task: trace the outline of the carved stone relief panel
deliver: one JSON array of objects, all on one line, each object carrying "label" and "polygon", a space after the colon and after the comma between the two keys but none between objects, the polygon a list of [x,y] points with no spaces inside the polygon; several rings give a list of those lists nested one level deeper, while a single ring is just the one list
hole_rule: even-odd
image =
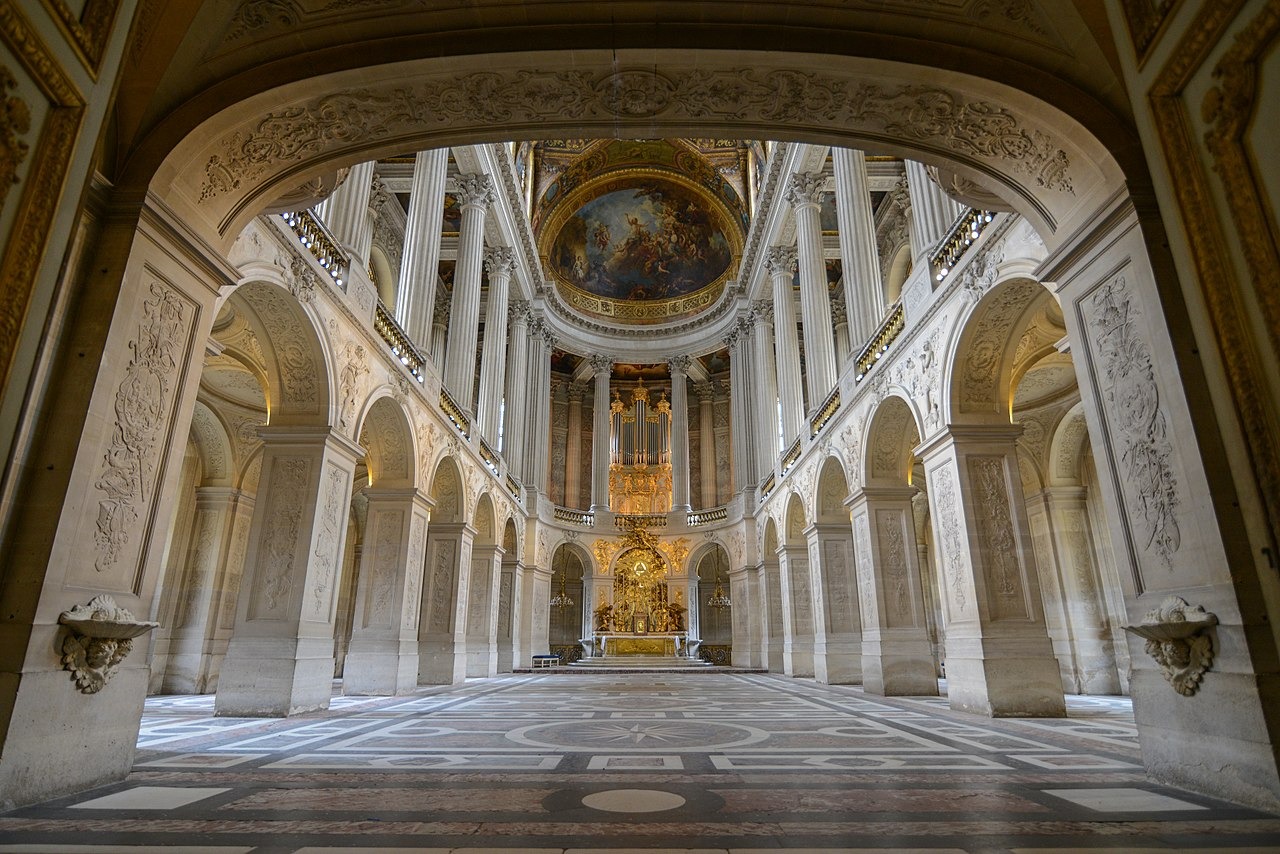
[{"label": "carved stone relief panel", "polygon": [[491,563],[488,559],[476,559],[471,562],[471,577],[468,594],[467,631],[469,635],[484,635],[488,629],[488,604]]},{"label": "carved stone relief panel", "polygon": [[183,581],[183,590],[174,624],[176,628],[186,627],[200,621],[199,609],[215,571],[219,551],[221,524],[224,514],[217,509],[197,509],[195,520],[196,532],[188,556],[188,569]]},{"label": "carved stone relief panel", "polygon": [[299,541],[303,512],[302,497],[308,494],[313,459],[277,457],[272,461],[267,488],[269,492],[263,532],[258,549],[250,603],[249,619],[282,619],[292,592],[295,554],[303,550]]},{"label": "carved stone relief panel", "polygon": [[250,520],[247,515],[237,517],[234,523],[234,532],[232,538],[232,545],[227,558],[227,570],[222,602],[219,628],[225,630],[233,630],[235,623],[238,597],[244,570],[250,526]]},{"label": "carved stone relief panel", "polygon": [[1175,453],[1168,435],[1168,421],[1155,376],[1151,351],[1139,325],[1141,310],[1126,287],[1126,276],[1121,272],[1079,305],[1087,320],[1085,326],[1098,367],[1099,390],[1104,402],[1099,408],[1117,458],[1120,487],[1139,547],[1170,569],[1181,545],[1180,510],[1182,502],[1175,467]]},{"label": "carved stone relief panel", "polygon": [[829,631],[833,633],[849,633],[857,630],[858,624],[854,610],[857,606],[851,584],[851,569],[849,557],[849,542],[845,540],[828,538],[823,540],[822,549],[823,568],[826,581]]},{"label": "carved stone relief panel", "polygon": [[405,511],[388,509],[377,512],[376,531],[363,548],[373,550],[368,565],[370,569],[369,590],[365,602],[364,626],[368,627],[379,626],[390,626],[392,622],[395,590],[398,572],[398,561],[403,531]]},{"label": "carved stone relief panel", "polygon": [[510,572],[503,572],[500,579],[498,621],[498,637],[507,640],[511,638],[512,598],[514,582],[514,574]]},{"label": "carved stone relief panel", "polygon": [[881,568],[881,591],[884,601],[885,627],[916,627],[915,610],[910,583],[905,530],[906,522],[904,513],[899,510],[877,509],[875,513]]},{"label": "carved stone relief panel", "polygon": [[430,565],[430,574],[428,594],[427,631],[433,633],[447,633],[452,629],[454,585],[457,543],[451,539],[443,539],[433,543],[434,552]]},{"label": "carved stone relief panel", "polygon": [[[155,274],[149,272],[148,298],[143,299],[136,333],[128,345],[131,356],[113,400],[115,423],[93,486],[98,508],[94,538],[96,557],[94,566],[98,573],[129,566],[136,558],[126,558],[126,548],[136,556],[144,547],[137,534],[151,527],[143,521],[151,510],[160,483],[162,463],[176,416],[177,392],[181,385],[179,375],[190,349],[196,311],[193,304]],[[104,581],[100,577],[93,584],[101,587]],[[132,577],[120,581],[132,583]]]},{"label": "carved stone relief panel", "polygon": [[1024,618],[1028,616],[1023,592],[1022,565],[1012,519],[1005,461],[1004,456],[970,456],[967,461],[971,486],[974,491],[973,501],[980,539],[981,557],[990,607],[995,618]]},{"label": "carved stone relief panel", "polygon": [[402,625],[409,630],[416,630],[421,607],[420,594],[423,572],[423,564],[425,557],[425,549],[427,521],[424,517],[415,515],[412,521],[406,572],[407,576],[407,584],[402,612]]},{"label": "carved stone relief panel", "polygon": [[336,590],[342,529],[350,499],[348,473],[335,463],[330,462],[325,465],[324,480],[321,486],[320,509],[315,544],[312,554],[313,569],[308,573],[310,593],[304,614],[307,620],[331,621],[334,589]]},{"label": "carved stone relief panel", "polygon": [[953,620],[970,616],[972,603],[969,593],[970,583],[966,577],[970,571],[969,562],[965,553],[965,542],[961,527],[962,513],[955,475],[951,467],[947,465],[935,470],[929,481],[933,486],[930,495],[933,502],[932,513],[938,522],[939,556],[946,581],[946,598]]},{"label": "carved stone relief panel", "polygon": [[859,603],[864,626],[879,626],[881,622],[879,618],[874,561],[874,556],[872,552],[869,517],[864,513],[860,513],[855,519],[854,526],[856,547],[855,554],[859,592]]}]

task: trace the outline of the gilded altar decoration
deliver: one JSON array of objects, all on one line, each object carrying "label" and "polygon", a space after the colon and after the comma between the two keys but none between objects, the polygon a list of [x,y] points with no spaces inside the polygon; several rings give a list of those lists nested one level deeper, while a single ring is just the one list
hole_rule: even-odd
[{"label": "gilded altar decoration", "polygon": [[86,605],[78,605],[60,615],[59,623],[68,627],[70,632],[62,644],[62,661],[64,669],[71,672],[80,692],[90,694],[99,692],[115,673],[132,649],[133,639],[158,626],[157,622],[137,621],[129,610],[117,606],[112,597],[100,594]]},{"label": "gilded altar decoration", "polygon": [[610,458],[609,481],[610,507],[615,513],[633,515],[664,514],[670,511],[672,504],[671,429],[671,404],[662,390],[656,403],[651,400],[650,391],[641,378],[630,392],[630,400],[624,404],[620,390],[614,389],[610,412]]}]

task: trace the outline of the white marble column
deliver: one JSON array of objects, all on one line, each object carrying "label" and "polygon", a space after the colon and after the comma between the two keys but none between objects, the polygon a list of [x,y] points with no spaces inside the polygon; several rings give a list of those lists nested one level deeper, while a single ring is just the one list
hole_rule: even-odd
[{"label": "white marble column", "polygon": [[851,342],[846,303],[843,293],[832,292],[830,302],[830,307],[834,332],[835,355],[838,373],[851,357]]},{"label": "white marble column", "polygon": [[484,264],[489,276],[489,282],[484,339],[482,343],[479,395],[477,410],[481,436],[493,446],[497,445],[502,408],[507,356],[507,330],[510,281],[515,265],[515,253],[510,247],[491,247],[484,255]]},{"label": "white marble column", "polygon": [[448,149],[435,149],[416,153],[406,224],[406,230],[395,314],[411,341],[423,351],[430,349],[439,261],[448,155]]},{"label": "white marble column", "polygon": [[590,358],[594,381],[592,466],[591,479],[591,512],[607,511],[609,507],[610,425],[610,379],[614,362],[611,356],[597,354]]},{"label": "white marble column", "polygon": [[441,286],[436,291],[432,318],[430,341],[430,358],[437,368],[443,369],[448,337],[448,324],[452,299],[450,291]]},{"label": "white marble column", "polygon": [[364,546],[360,552],[351,636],[344,667],[343,694],[395,695],[413,692],[418,682],[418,646],[417,633],[428,522],[431,500],[415,489],[369,489],[365,491],[368,501]]},{"label": "white marble column", "polygon": [[875,332],[885,313],[882,270],[880,270],[873,211],[868,183],[865,155],[859,150],[834,147],[832,152],[845,304],[848,319],[851,350],[857,353]]},{"label": "white marble column", "polygon": [[908,159],[905,165],[911,208],[911,241],[913,257],[918,258],[933,251],[964,211],[964,207],[944,193],[940,187],[929,178],[925,165]]},{"label": "white marble column", "polygon": [[549,492],[548,481],[550,433],[551,353],[555,346],[556,337],[539,321],[536,335],[531,338],[535,351],[531,362],[535,375],[536,396],[532,402],[530,409],[533,414],[533,445],[526,449],[527,458],[526,463],[531,475],[531,482],[541,493]]},{"label": "white marble column", "polygon": [[873,694],[934,696],[938,693],[936,672],[928,635],[926,597],[922,587],[914,527],[912,499],[916,491],[913,487],[867,487],[857,490],[846,503],[851,508],[857,566],[861,596],[863,684],[866,691]]},{"label": "white marble column", "polygon": [[672,356],[668,361],[672,382],[671,411],[671,427],[672,495],[672,510],[676,512],[687,512],[691,509],[690,496],[689,420],[688,415],[687,371],[692,359],[686,355]]},{"label": "white marble column", "polygon": [[[784,449],[800,435],[804,419],[799,347],[791,282],[796,269],[796,249],[791,247],[771,247],[766,256],[766,262],[772,281],[775,349],[777,382],[781,405],[782,440]],[[776,455],[769,467],[773,468],[776,463]]]},{"label": "white marble column", "polygon": [[750,416],[755,418],[755,447],[757,458],[757,471],[760,478],[775,468],[781,450],[778,437],[778,411],[779,391],[773,332],[773,303],[767,299],[753,302],[750,317],[752,328],[752,351],[754,356],[755,372],[749,379],[755,390],[756,406]]},{"label": "white marble column", "polygon": [[714,415],[713,411],[714,399],[714,384],[709,382],[695,384],[695,389],[699,402],[699,433],[700,437],[699,458],[701,493],[701,507],[705,509],[717,506],[715,451]]},{"label": "white marble column", "polygon": [[951,708],[994,716],[1064,716],[1065,708],[1059,672],[1045,624],[1014,443],[1021,426],[998,424],[952,425],[920,447],[925,466],[940,566],[940,584],[946,619],[948,694]]},{"label": "white marble column", "polygon": [[582,417],[583,399],[586,392],[585,382],[570,382],[568,389],[568,403],[565,466],[565,505],[574,508],[579,507],[581,502],[581,474],[583,421]]},{"label": "white marble column", "polygon": [[791,176],[786,198],[793,206],[795,216],[800,285],[802,324],[805,348],[805,378],[809,410],[820,406],[835,387],[837,377],[832,320],[823,252],[820,215],[822,176],[814,173],[798,173]]},{"label": "white marble column", "polygon": [[447,344],[444,360],[444,384],[456,403],[468,412],[473,411],[477,343],[481,288],[485,214],[494,197],[489,177],[480,173],[459,176],[459,199],[461,211],[457,264],[455,274]]},{"label": "white marble column", "polygon": [[370,161],[352,166],[346,179],[326,201],[323,218],[326,226],[342,248],[351,258],[351,268],[363,270],[367,268],[372,238],[372,224],[369,212],[369,205],[375,162]]},{"label": "white marble column", "polygon": [[740,326],[734,325],[726,336],[725,343],[729,351],[730,363],[731,455],[733,470],[734,490],[739,491],[757,486],[758,481],[755,465],[750,455],[751,446],[749,435],[754,395],[748,370],[747,343]]},{"label": "white marble column", "polygon": [[214,713],[229,716],[282,716],[329,707],[334,664],[334,621],[340,563],[346,533],[353,472],[363,449],[327,428],[262,427],[264,445],[261,477],[234,632],[219,682]]},{"label": "white marble column", "polygon": [[506,378],[506,406],[504,414],[505,425],[502,452],[507,464],[508,471],[522,479],[524,475],[524,457],[528,434],[529,366],[528,360],[529,340],[529,313],[528,302],[517,300],[509,306],[509,314],[507,358],[509,366]]}]

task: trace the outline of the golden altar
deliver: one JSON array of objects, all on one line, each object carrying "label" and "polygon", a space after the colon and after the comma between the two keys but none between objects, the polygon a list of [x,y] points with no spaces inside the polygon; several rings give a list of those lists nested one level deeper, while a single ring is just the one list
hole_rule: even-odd
[{"label": "golden altar", "polygon": [[674,657],[676,653],[677,640],[675,636],[646,634],[644,635],[624,635],[604,636],[603,641],[604,656],[646,655]]}]

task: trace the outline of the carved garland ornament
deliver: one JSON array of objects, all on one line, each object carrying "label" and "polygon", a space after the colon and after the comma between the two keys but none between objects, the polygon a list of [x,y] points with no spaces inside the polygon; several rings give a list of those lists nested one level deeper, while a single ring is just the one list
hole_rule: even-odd
[{"label": "carved garland ornament", "polygon": [[456,122],[486,125],[556,121],[694,117],[730,121],[761,120],[776,124],[867,126],[902,138],[936,145],[960,155],[1001,160],[1043,188],[1074,195],[1068,155],[1043,131],[1025,128],[1016,114],[987,101],[965,99],[946,89],[920,84],[892,86],[853,82],[836,76],[788,70],[739,69],[692,72],[675,78],[647,70],[623,70],[601,77],[582,70],[554,71],[480,72],[381,91],[367,89],[331,94],[268,114],[250,129],[234,132],[206,162],[200,202],[252,185],[275,167],[296,163],[351,142],[390,139],[407,132]]},{"label": "carved garland ornament", "polygon": [[1218,623],[1217,617],[1198,606],[1192,606],[1179,597],[1170,596],[1157,608],[1146,614],[1142,624],[1123,627],[1126,631],[1146,639],[1145,650],[1156,662],[1166,679],[1178,693],[1184,696],[1194,696],[1213,659],[1213,643],[1206,630]]}]

